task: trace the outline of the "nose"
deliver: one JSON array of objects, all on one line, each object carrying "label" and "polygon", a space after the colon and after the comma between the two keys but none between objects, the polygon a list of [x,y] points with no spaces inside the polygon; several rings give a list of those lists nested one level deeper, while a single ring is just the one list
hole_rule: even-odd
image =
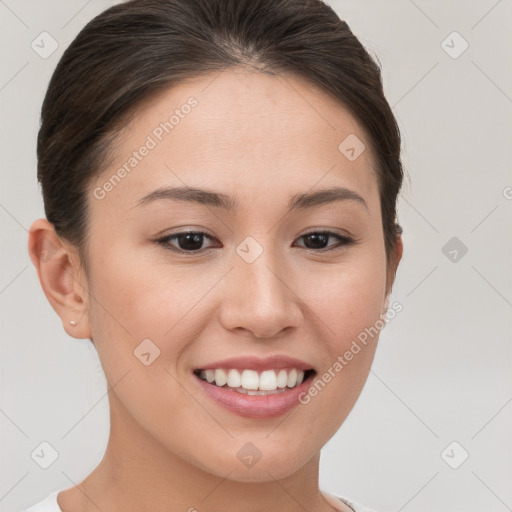
[{"label": "nose", "polygon": [[265,251],[254,261],[250,264],[235,255],[235,268],[228,274],[221,306],[220,321],[227,330],[242,330],[250,332],[252,336],[259,338],[271,338],[277,336],[286,329],[296,328],[302,325],[303,317],[300,298],[297,293],[297,280],[279,262]]}]

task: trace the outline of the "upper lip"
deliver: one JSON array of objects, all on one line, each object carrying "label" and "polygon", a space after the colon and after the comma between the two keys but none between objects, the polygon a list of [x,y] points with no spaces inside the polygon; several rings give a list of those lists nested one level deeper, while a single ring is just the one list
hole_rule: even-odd
[{"label": "upper lip", "polygon": [[308,370],[313,369],[312,365],[298,359],[282,355],[274,355],[262,358],[254,356],[242,356],[206,364],[198,368],[203,370],[210,369],[251,369],[257,371],[263,371],[268,369],[289,368],[295,368],[303,370]]}]

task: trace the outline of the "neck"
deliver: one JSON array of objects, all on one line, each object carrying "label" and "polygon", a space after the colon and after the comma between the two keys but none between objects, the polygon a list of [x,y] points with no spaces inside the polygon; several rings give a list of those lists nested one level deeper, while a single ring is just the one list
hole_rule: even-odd
[{"label": "neck", "polygon": [[[97,468],[79,485],[82,506],[76,509],[85,512],[100,509],[112,512],[120,511],[127,512],[145,510],[156,512],[198,512],[258,512],[262,510],[279,510],[283,512],[302,512],[306,510],[318,512],[332,512],[333,508],[324,498],[318,487],[319,452],[297,471],[283,478],[275,478],[270,471],[259,471],[255,481],[237,481],[230,478],[231,470],[217,475],[201,467],[201,461],[187,460],[178,454],[170,452],[136,422],[112,393],[110,400],[110,436],[104,456]],[[233,470],[239,469],[236,464],[242,464],[237,458],[233,465]]]}]

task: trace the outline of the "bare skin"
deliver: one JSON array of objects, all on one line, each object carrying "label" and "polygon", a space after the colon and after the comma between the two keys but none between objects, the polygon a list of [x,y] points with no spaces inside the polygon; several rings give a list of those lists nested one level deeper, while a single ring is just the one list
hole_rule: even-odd
[{"label": "bare skin", "polygon": [[[284,354],[304,360],[323,376],[364,329],[375,324],[384,310],[403,249],[400,236],[389,267],[386,261],[375,161],[371,145],[360,125],[337,101],[297,77],[279,77],[246,70],[227,70],[220,74],[205,75],[162,92],[147,102],[121,133],[112,165],[91,183],[88,192],[90,215],[87,273],[80,265],[74,248],[58,237],[46,219],[37,219],[30,228],[29,249],[43,289],[69,335],[78,339],[93,338],[109,387],[111,431],[106,452],[98,467],[79,485],[61,492],[57,500],[63,512],[142,511],[258,512],[264,510],[327,512],[334,510],[318,489],[320,450],[340,427],[356,403],[368,376],[379,337],[373,338],[307,405],[300,404],[282,418],[246,419],[212,402],[199,387],[192,370],[230,356]],[[159,187],[186,186],[223,193],[238,200],[237,210],[228,211],[216,206],[166,199],[137,206],[138,200]],[[286,207],[292,195],[341,186],[359,194],[365,201],[347,199],[288,212]],[[103,186],[150,137],[158,143],[113,187]],[[192,96],[198,103],[159,141],[153,131]],[[178,238],[166,241],[175,253],[154,240],[188,230],[208,233],[193,251]],[[242,260],[235,248],[250,235],[264,250],[252,264]],[[325,246],[312,245],[303,235],[327,230],[356,239],[355,245],[344,245],[335,237],[326,238]],[[355,134],[367,148],[352,162],[337,147],[350,134]],[[133,352],[147,338],[161,351],[149,366],[143,365]],[[236,453],[249,441],[261,451],[261,459],[250,468],[242,464]],[[341,502],[338,510],[351,510]],[[52,246],[50,259],[44,247]],[[107,192],[99,199],[98,188]]]}]

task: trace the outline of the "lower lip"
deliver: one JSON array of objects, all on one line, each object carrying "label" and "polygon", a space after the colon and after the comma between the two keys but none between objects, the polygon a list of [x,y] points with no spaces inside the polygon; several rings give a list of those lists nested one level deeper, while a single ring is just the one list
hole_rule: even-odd
[{"label": "lower lip", "polygon": [[195,378],[205,393],[219,405],[232,412],[241,416],[251,418],[270,418],[280,416],[287,412],[299,404],[299,395],[307,390],[316,374],[314,373],[299,385],[287,391],[271,395],[247,395],[211,384],[204,380],[193,374]]}]

